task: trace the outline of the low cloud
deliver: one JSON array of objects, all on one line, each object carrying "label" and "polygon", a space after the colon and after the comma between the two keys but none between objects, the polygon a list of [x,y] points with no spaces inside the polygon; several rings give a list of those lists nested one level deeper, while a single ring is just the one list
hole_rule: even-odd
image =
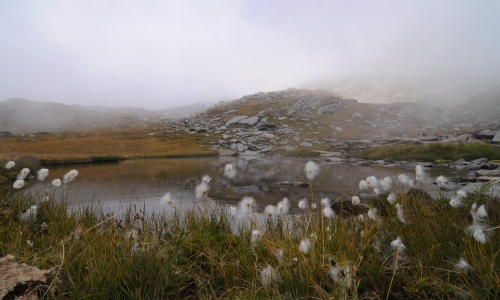
[{"label": "low cloud", "polygon": [[500,25],[496,15],[500,8],[500,3],[495,1],[417,1],[370,1],[201,1],[86,1],[82,2],[48,1],[40,2],[20,1],[0,3],[0,46],[2,50],[0,74],[0,100],[17,97],[38,101],[62,102],[70,104],[124,106],[139,106],[154,109],[183,105],[198,102],[211,102],[234,99],[258,91],[278,90],[324,80],[371,75],[384,75],[445,85],[471,83],[499,79],[498,62]]}]

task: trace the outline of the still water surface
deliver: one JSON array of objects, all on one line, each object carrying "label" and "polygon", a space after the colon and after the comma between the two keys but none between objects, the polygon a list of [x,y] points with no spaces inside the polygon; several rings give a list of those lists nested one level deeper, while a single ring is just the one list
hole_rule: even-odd
[{"label": "still water surface", "polygon": [[[116,208],[124,204],[137,203],[151,213],[160,210],[159,200],[165,193],[170,192],[176,202],[204,204],[201,200],[195,198],[195,188],[205,174],[211,176],[209,196],[220,204],[229,205],[236,205],[244,196],[255,197],[260,211],[268,204],[275,204],[285,197],[290,198],[292,210],[297,209],[297,202],[303,198],[310,198],[310,189],[306,188],[278,185],[277,182],[288,181],[308,182],[304,170],[305,163],[296,161],[244,158],[211,157],[206,158],[156,159],[123,161],[117,164],[92,165],[51,168],[47,184],[56,178],[60,178],[71,169],[77,169],[80,175],[72,182],[69,197],[73,206],[99,200],[106,208]],[[346,197],[357,194],[359,181],[373,175],[380,179],[389,175],[396,184],[398,175],[404,173],[414,178],[414,171],[383,167],[378,165],[358,166],[347,163],[340,164],[322,163],[320,172],[313,182],[316,199],[327,197],[333,200],[340,196]],[[238,170],[235,179],[229,180],[223,176],[224,166],[229,162]],[[435,177],[441,174],[450,175],[451,169],[432,170],[431,176]],[[64,193],[68,187],[63,185],[56,190],[56,196]],[[43,189],[43,184],[37,181],[31,189]],[[434,185],[426,185],[427,190],[436,190]]]}]

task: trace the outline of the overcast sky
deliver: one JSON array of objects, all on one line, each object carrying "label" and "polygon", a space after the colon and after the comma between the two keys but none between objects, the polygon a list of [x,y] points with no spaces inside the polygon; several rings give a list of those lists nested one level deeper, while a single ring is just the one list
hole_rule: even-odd
[{"label": "overcast sky", "polygon": [[379,74],[399,76],[410,80],[423,78],[455,82],[500,79],[500,0],[373,1],[267,0],[132,1],[120,0],[50,1],[0,0],[0,100],[19,97],[35,101],[47,101],[86,105],[135,106],[157,109],[196,103],[229,100],[260,91],[280,90],[314,82],[346,77]]}]

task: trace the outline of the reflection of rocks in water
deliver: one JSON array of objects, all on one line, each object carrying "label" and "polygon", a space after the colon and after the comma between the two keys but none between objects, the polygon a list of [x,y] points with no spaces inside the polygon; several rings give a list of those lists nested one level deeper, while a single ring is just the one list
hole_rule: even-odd
[{"label": "reflection of rocks in water", "polygon": [[236,159],[235,157],[227,156],[221,156],[218,158],[219,166],[222,166],[223,169],[225,165],[229,163],[233,163],[237,160]]},{"label": "reflection of rocks in water", "polygon": [[249,186],[245,186],[233,187],[232,189],[233,193],[238,194],[240,194],[257,193],[270,191],[269,190],[267,186],[258,185],[260,186],[251,185]]},{"label": "reflection of rocks in water", "polygon": [[248,161],[245,159],[238,159],[236,163],[236,166],[238,170],[246,170],[248,166]]}]

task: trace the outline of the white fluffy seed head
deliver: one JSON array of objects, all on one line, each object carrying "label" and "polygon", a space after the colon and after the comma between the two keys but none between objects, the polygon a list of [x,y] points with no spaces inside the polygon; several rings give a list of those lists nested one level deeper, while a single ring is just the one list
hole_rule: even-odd
[{"label": "white fluffy seed head", "polygon": [[239,206],[239,217],[242,218],[246,217],[247,215],[252,213],[256,208],[256,202],[254,198],[252,197],[245,197],[240,201]]},{"label": "white fluffy seed head", "polygon": [[387,191],[391,189],[392,185],[392,181],[390,177],[388,176],[383,179],[379,180],[379,185],[382,190]]},{"label": "white fluffy seed head", "polygon": [[276,209],[276,213],[280,215],[285,215],[288,213],[290,206],[290,202],[288,198],[286,196],[284,199],[277,204]]},{"label": "white fluffy seed head", "polygon": [[266,286],[270,286],[274,283],[278,283],[282,281],[279,274],[277,270],[275,270],[272,266],[268,265],[267,265],[267,267],[262,269],[260,272],[260,278],[263,286],[268,287]]},{"label": "white fluffy seed head", "polygon": [[19,179],[23,180],[27,177],[30,172],[30,169],[28,168],[23,168],[20,173],[21,174],[17,175],[17,176],[16,180],[17,178],[19,181]]},{"label": "white fluffy seed head", "polygon": [[410,179],[408,175],[404,174],[400,174],[399,176],[398,174],[398,181],[401,183],[399,184],[405,185],[409,183]]},{"label": "white fluffy seed head", "polygon": [[458,196],[452,196],[449,202],[449,205],[456,208],[464,205],[463,200],[463,198]]},{"label": "white fluffy seed head", "polygon": [[276,207],[273,205],[267,205],[264,210],[264,214],[265,212],[266,216],[271,217],[275,215],[276,211]]},{"label": "white fluffy seed head", "polygon": [[310,161],[306,164],[305,168],[305,172],[308,179],[312,180],[316,177],[319,172],[320,168],[319,167],[315,162],[311,161]]},{"label": "white fluffy seed head", "polygon": [[371,176],[367,177],[366,181],[369,187],[372,188],[377,188],[378,186],[378,181],[376,177],[374,176]]},{"label": "white fluffy seed head", "polygon": [[351,200],[353,205],[357,205],[361,204],[360,198],[357,196],[352,196]]},{"label": "white fluffy seed head", "polygon": [[400,222],[404,224],[406,224],[406,221],[404,217],[404,209],[403,205],[397,204],[396,203],[397,213],[397,217]]},{"label": "white fluffy seed head", "polygon": [[236,207],[232,206],[230,206],[229,211],[229,212],[231,216],[235,216],[236,214]]},{"label": "white fluffy seed head", "polygon": [[202,178],[202,182],[210,183],[208,182],[210,182],[212,178],[208,175],[204,175]]},{"label": "white fluffy seed head", "polygon": [[209,187],[206,181],[202,181],[196,188],[195,190],[196,196],[196,198],[200,199],[208,194]]},{"label": "white fluffy seed head", "polygon": [[165,206],[163,207],[173,206],[173,200],[170,192],[167,192],[160,200],[160,205]]},{"label": "white fluffy seed head", "polygon": [[23,213],[21,214],[20,219],[23,221],[27,222],[31,219],[37,218],[36,217],[38,210],[38,209],[37,205],[33,205],[27,210]]},{"label": "white fluffy seed head", "polygon": [[45,168],[43,168],[37,171],[37,177],[39,181],[45,181],[45,180],[49,173],[49,170]]},{"label": "white fluffy seed head", "polygon": [[15,181],[13,185],[13,186],[15,189],[19,189],[23,187],[25,185],[25,181],[21,179],[19,179]]},{"label": "white fluffy seed head", "polygon": [[485,218],[487,218],[487,214],[486,209],[484,205],[481,205],[478,209],[477,207],[477,203],[474,203],[471,208],[470,213],[473,219],[473,223],[475,224],[479,224],[484,221],[485,221]]},{"label": "white fluffy seed head", "polygon": [[330,202],[331,203],[329,198],[326,197],[321,200],[321,205],[324,206],[330,206]]},{"label": "white fluffy seed head", "polygon": [[263,235],[263,233],[259,230],[253,230],[251,236],[251,243],[254,244],[261,240],[261,238]]},{"label": "white fluffy seed head", "polygon": [[484,219],[486,219],[488,215],[487,214],[486,208],[485,208],[484,204],[478,208],[476,213],[475,215],[475,219],[478,221],[484,221]]},{"label": "white fluffy seed head", "polygon": [[63,176],[63,182],[66,183],[72,182],[78,175],[78,171],[76,170],[71,170]]},{"label": "white fluffy seed head", "polygon": [[226,164],[224,171],[224,177],[225,175],[228,179],[232,179],[235,178],[236,174],[236,168],[234,168],[232,164]]},{"label": "white fluffy seed head", "polygon": [[394,193],[390,193],[387,198],[388,202],[392,204],[395,204],[397,200],[396,194]]},{"label": "white fluffy seed head", "polygon": [[488,240],[488,238],[484,230],[485,230],[485,227],[481,225],[476,224],[468,227],[468,232],[479,242],[485,244]]},{"label": "white fluffy seed head", "polygon": [[409,180],[408,184],[410,188],[415,188],[416,186],[416,184],[414,180]]},{"label": "white fluffy seed head", "polygon": [[298,204],[299,208],[303,210],[307,209],[307,200],[305,199],[303,199],[299,201]]},{"label": "white fluffy seed head", "polygon": [[441,186],[445,186],[448,182],[448,179],[442,175],[441,175],[436,178],[436,182],[441,188]]},{"label": "white fluffy seed head", "polygon": [[307,238],[305,238],[301,241],[300,246],[300,251],[305,254],[307,254],[309,253],[312,246],[312,244],[310,240]]},{"label": "white fluffy seed head", "polygon": [[323,208],[323,214],[326,218],[330,219],[334,217],[335,215],[335,214],[331,207],[329,206],[327,206]]},{"label": "white fluffy seed head", "polygon": [[401,239],[402,238],[398,236],[395,240],[392,241],[390,245],[393,250],[403,251],[407,248],[406,247],[403,243]]},{"label": "white fluffy seed head", "polygon": [[458,271],[464,273],[468,273],[471,269],[471,267],[463,257],[461,257],[455,266],[457,270]]},{"label": "white fluffy seed head", "polygon": [[456,191],[456,194],[458,197],[465,198],[467,197],[467,194],[465,190],[461,189],[460,189]]},{"label": "white fluffy seed head", "polygon": [[58,187],[61,186],[61,180],[59,179],[54,179],[53,181],[52,179],[52,184],[54,187]]},{"label": "white fluffy seed head", "polygon": [[6,163],[5,167],[6,169],[10,169],[14,167],[15,166],[15,162],[14,161],[10,161]]},{"label": "white fluffy seed head", "polygon": [[425,183],[430,182],[430,178],[429,176],[422,165],[418,164],[415,169],[416,173],[416,180],[420,182]]},{"label": "white fluffy seed head", "polygon": [[377,187],[373,189],[373,194],[376,196],[378,196],[382,194],[383,193],[381,189]]},{"label": "white fluffy seed head", "polygon": [[364,180],[360,180],[359,185],[359,190],[362,191],[367,190],[368,186],[368,183]]},{"label": "white fluffy seed head", "polygon": [[377,209],[375,208],[371,208],[368,210],[368,214],[367,214],[369,218],[376,221],[377,219]]}]

